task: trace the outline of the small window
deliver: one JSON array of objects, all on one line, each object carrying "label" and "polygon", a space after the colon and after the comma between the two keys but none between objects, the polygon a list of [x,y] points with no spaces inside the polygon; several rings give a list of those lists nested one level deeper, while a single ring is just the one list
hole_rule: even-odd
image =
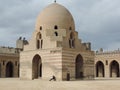
[{"label": "small window", "polygon": [[42,37],[41,33],[40,35],[39,33],[39,39],[43,38]]},{"label": "small window", "polygon": [[58,26],[56,25],[55,24],[54,29],[58,29]]},{"label": "small window", "polygon": [[15,65],[17,66],[17,61],[15,61]]},{"label": "small window", "polygon": [[106,65],[108,65],[108,60],[106,60]]},{"label": "small window", "polygon": [[43,40],[41,40],[41,49],[43,45]]},{"label": "small window", "polygon": [[5,65],[5,61],[3,61],[3,65]]},{"label": "small window", "polygon": [[58,33],[57,32],[53,33],[56,35],[54,36],[58,36]]},{"label": "small window", "polygon": [[42,26],[40,26],[40,30],[42,30]]},{"label": "small window", "polygon": [[74,37],[74,33],[72,31],[70,34],[70,39],[73,39]]},{"label": "small window", "polygon": [[75,48],[75,42],[74,33],[72,32],[70,33],[69,46],[71,48]]},{"label": "small window", "polygon": [[41,48],[40,47],[40,42],[41,41],[37,40],[37,49]]},{"label": "small window", "polygon": [[70,27],[69,30],[72,30],[72,27]]}]

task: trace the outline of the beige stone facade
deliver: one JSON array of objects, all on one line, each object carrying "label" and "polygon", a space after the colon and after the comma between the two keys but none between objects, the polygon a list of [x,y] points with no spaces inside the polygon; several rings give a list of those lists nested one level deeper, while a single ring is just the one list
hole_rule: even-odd
[{"label": "beige stone facade", "polygon": [[96,78],[100,78],[98,79],[102,78],[106,79],[115,78],[119,78],[120,76],[119,72],[120,74],[120,67],[119,69],[120,61],[120,51],[118,50],[114,51],[104,52],[103,51],[97,52],[95,56],[95,74]]},{"label": "beige stone facade", "polygon": [[0,47],[0,77],[4,78],[7,77],[19,77],[19,54],[17,50],[17,49],[9,47]]},{"label": "beige stone facade", "polygon": [[19,62],[20,58],[20,51],[24,50],[23,49],[23,46],[27,44],[28,43],[27,40],[26,41],[24,37],[23,40],[21,36],[16,42],[16,48],[10,47],[1,46],[0,49],[0,77],[3,78],[8,78],[9,76],[9,78],[13,77],[11,78],[15,77],[19,77],[19,70],[20,66],[19,68],[20,64],[20,60]]},{"label": "beige stone facade", "polygon": [[24,51],[20,53],[20,78],[23,79],[35,79],[40,77],[43,79],[50,79],[53,74],[57,79],[58,80],[67,80],[68,78],[73,79],[93,79],[94,75],[94,53],[95,52],[91,51],[91,44],[89,43],[82,43],[80,39],[78,39],[78,34],[75,30],[74,20],[70,12],[63,6],[59,4],[55,3],[54,3],[43,9],[43,11],[38,16],[36,26],[30,41],[28,45],[25,45],[24,50]]}]

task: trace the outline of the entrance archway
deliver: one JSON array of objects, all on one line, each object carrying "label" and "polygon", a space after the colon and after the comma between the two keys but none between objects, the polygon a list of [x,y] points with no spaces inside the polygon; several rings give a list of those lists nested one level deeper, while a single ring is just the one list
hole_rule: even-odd
[{"label": "entrance archway", "polygon": [[34,56],[32,63],[32,75],[33,79],[37,79],[38,77],[42,77],[42,65],[41,58],[38,54]]},{"label": "entrance archway", "polygon": [[103,62],[99,61],[96,63],[96,77],[104,77],[104,66]]},{"label": "entrance archway", "polygon": [[110,77],[119,77],[119,63],[118,62],[114,60],[114,61],[111,62],[110,67]]},{"label": "entrance archway", "polygon": [[81,55],[80,54],[76,57],[75,68],[76,79],[83,78],[83,59]]},{"label": "entrance archway", "polygon": [[12,62],[8,62],[6,65],[6,77],[13,77],[13,68],[14,70],[13,63]]}]

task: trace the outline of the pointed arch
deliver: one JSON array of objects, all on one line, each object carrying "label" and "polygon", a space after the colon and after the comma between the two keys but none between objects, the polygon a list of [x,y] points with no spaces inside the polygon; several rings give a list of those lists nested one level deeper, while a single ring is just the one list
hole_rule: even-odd
[{"label": "pointed arch", "polygon": [[105,73],[104,69],[104,65],[102,61],[98,61],[96,64],[96,77],[104,77],[105,76],[104,73]]},{"label": "pointed arch", "polygon": [[36,39],[42,39],[42,35],[39,31],[39,33],[37,33]]},{"label": "pointed arch", "polygon": [[43,48],[42,47],[43,45],[42,34],[39,32],[36,37],[36,45],[37,49]]},{"label": "pointed arch", "polygon": [[13,77],[14,75],[14,67],[12,62],[11,61],[7,63],[6,66],[6,77]]},{"label": "pointed arch", "polygon": [[76,79],[81,78],[83,78],[83,58],[80,54],[78,55],[77,56],[75,62],[75,73]]},{"label": "pointed arch", "polygon": [[110,64],[110,77],[119,77],[119,63],[115,60],[113,60]]},{"label": "pointed arch", "polygon": [[70,33],[69,46],[71,48],[75,48],[75,37],[73,32]]},{"label": "pointed arch", "polygon": [[42,62],[41,57],[37,54],[33,57],[32,64],[32,75],[33,79],[37,79],[38,77],[42,77]]}]

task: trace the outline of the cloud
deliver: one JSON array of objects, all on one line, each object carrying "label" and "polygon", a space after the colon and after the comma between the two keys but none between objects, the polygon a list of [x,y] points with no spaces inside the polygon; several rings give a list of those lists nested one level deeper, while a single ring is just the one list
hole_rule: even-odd
[{"label": "cloud", "polygon": [[[120,31],[119,32],[120,28],[119,22],[120,16],[120,8],[119,3],[120,1],[116,0],[115,1],[111,0],[98,0],[100,1],[93,3],[95,4],[91,4],[93,5],[88,7],[90,8],[81,9],[80,15],[79,13],[80,19],[80,20],[82,20],[77,22],[77,26],[79,34],[83,39],[83,40],[88,41],[88,40],[92,42],[93,46],[94,49],[101,48],[101,47],[106,48],[112,43],[119,39]],[[109,48],[110,50],[114,48],[115,49],[117,48],[113,46],[113,48]],[[88,36],[85,36],[86,35]]]},{"label": "cloud", "polygon": [[[120,20],[120,4],[119,6],[120,0],[57,0],[57,2],[61,4],[67,8],[72,14],[75,20],[76,30],[79,34],[79,38],[81,38],[84,43],[84,41],[88,41],[92,42],[92,48],[96,50],[102,47],[105,49],[115,49],[120,47],[119,45],[120,39],[119,37],[120,33],[120,24],[119,26]],[[50,0],[0,0],[0,45],[4,45],[15,46],[15,41],[21,36],[26,37],[28,40],[31,37],[34,30],[35,25],[37,16],[43,8],[52,3],[54,3]]]}]

